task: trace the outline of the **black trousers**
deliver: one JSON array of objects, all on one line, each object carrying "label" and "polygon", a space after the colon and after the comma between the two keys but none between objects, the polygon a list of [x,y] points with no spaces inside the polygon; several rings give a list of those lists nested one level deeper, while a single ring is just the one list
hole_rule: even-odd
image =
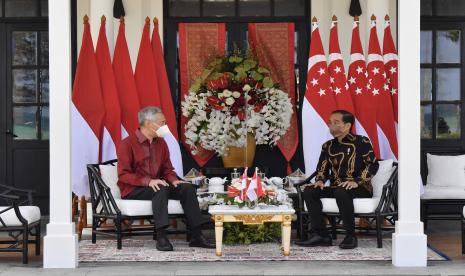
[{"label": "black trousers", "polygon": [[161,229],[169,226],[168,211],[168,199],[180,200],[189,229],[200,228],[202,221],[201,211],[200,210],[195,187],[190,184],[183,183],[175,187],[170,185],[169,187],[162,186],[160,190],[156,192],[150,187],[138,187],[126,196],[125,199],[142,200],[151,200],[155,225],[156,229]]},{"label": "black trousers", "polygon": [[353,202],[353,198],[368,198],[372,197],[369,191],[363,187],[358,187],[354,189],[347,190],[342,187],[324,187],[323,191],[320,188],[306,187],[303,193],[303,197],[310,215],[311,230],[321,236],[328,236],[328,232],[326,228],[323,215],[321,198],[335,198],[343,221],[344,228],[346,231],[347,235],[354,235],[355,229],[354,207]]}]

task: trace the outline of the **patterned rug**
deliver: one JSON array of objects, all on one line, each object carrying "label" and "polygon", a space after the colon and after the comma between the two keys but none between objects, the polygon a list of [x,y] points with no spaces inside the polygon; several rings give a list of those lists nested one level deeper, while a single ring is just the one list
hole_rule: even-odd
[{"label": "patterned rug", "polygon": [[[280,244],[276,243],[269,243],[246,245],[223,245],[223,257],[216,257],[214,249],[190,248],[185,240],[171,240],[175,250],[171,252],[161,252],[156,250],[155,245],[155,241],[151,240],[135,239],[123,239],[123,250],[116,250],[116,240],[97,240],[97,244],[92,244],[90,240],[82,240],[79,244],[79,261],[84,262],[176,262],[183,261],[187,262],[198,261],[281,261],[286,260],[299,261],[316,260],[320,261],[329,260],[357,261],[366,260],[391,260],[391,240],[387,239],[383,240],[383,248],[376,248],[376,239],[362,238],[359,241],[359,247],[353,250],[341,250],[338,246],[306,248],[297,246],[292,243],[290,256],[286,257],[281,254]],[[428,260],[447,260],[449,259],[428,246]],[[333,244],[338,245],[340,241],[337,241]]]}]

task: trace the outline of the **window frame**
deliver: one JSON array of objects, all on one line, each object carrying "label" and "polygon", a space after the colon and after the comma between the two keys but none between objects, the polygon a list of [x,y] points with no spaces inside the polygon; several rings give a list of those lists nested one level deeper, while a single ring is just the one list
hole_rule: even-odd
[{"label": "window frame", "polygon": [[[421,106],[431,105],[432,109],[432,138],[421,138],[422,145],[429,147],[465,147],[465,133],[464,129],[465,125],[465,77],[462,76],[465,72],[465,46],[464,42],[465,28],[465,16],[464,21],[456,20],[452,20],[448,17],[428,16],[422,16],[421,25],[421,31],[432,31],[432,55],[431,63],[420,63],[420,69],[432,69],[432,99],[427,101],[421,99]],[[460,139],[445,139],[437,138],[437,132],[436,128],[437,120],[437,105],[441,104],[458,104],[460,108]],[[437,31],[443,31],[446,30],[461,30],[460,43],[460,63],[436,63],[437,46],[436,43],[437,35]],[[443,68],[457,68],[461,70],[460,89],[460,99],[448,101],[446,100],[437,100],[437,69],[441,69]],[[433,2],[433,12],[434,10],[434,0]]]}]

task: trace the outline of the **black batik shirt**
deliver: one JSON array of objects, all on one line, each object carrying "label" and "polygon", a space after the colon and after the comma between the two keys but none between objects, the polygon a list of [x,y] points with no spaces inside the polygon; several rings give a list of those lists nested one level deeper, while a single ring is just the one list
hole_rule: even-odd
[{"label": "black batik shirt", "polygon": [[316,181],[320,180],[324,182],[330,180],[331,186],[337,186],[341,183],[347,181],[354,181],[360,186],[365,187],[371,194],[373,190],[371,180],[378,170],[379,165],[376,159],[370,140],[366,137],[358,135],[347,134],[340,143],[337,138],[330,140],[323,144],[321,153],[317,167]]}]

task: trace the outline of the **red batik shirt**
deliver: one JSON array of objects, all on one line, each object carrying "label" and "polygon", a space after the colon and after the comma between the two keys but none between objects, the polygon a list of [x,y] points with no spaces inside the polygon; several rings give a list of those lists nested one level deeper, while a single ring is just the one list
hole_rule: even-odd
[{"label": "red batik shirt", "polygon": [[118,185],[120,189],[122,198],[126,197],[130,193],[137,187],[147,187],[151,179],[162,179],[170,183],[178,179],[170,160],[169,148],[163,138],[154,138],[151,143],[142,133],[138,128],[135,133],[122,140],[117,150],[118,164]]}]

